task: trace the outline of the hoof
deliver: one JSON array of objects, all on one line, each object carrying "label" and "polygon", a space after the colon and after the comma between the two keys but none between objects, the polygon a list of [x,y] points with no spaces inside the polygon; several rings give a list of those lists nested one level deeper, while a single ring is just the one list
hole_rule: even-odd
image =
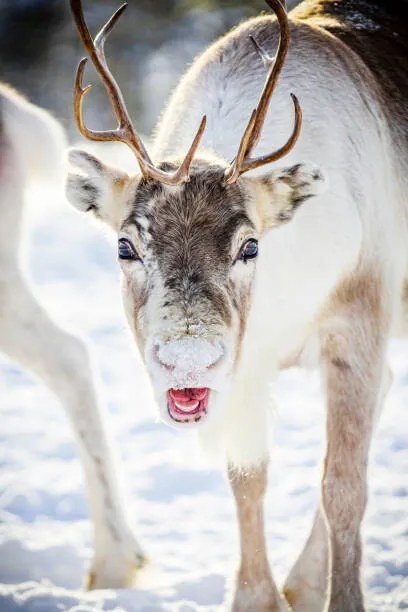
[{"label": "hoof", "polygon": [[285,585],[283,592],[292,612],[320,612],[324,609],[326,596],[324,592],[316,588],[312,588],[304,582],[300,584],[294,585]]},{"label": "hoof", "polygon": [[120,589],[131,588],[135,586],[138,580],[140,572],[147,564],[147,559],[142,553],[136,553],[134,559],[122,558],[110,555],[102,558],[95,559],[86,578],[84,586],[85,590],[106,589]]},{"label": "hoof", "polygon": [[270,585],[263,585],[262,583],[251,588],[245,587],[238,587],[235,594],[231,609],[232,612],[288,612],[289,609],[285,599],[281,597],[275,588]]}]

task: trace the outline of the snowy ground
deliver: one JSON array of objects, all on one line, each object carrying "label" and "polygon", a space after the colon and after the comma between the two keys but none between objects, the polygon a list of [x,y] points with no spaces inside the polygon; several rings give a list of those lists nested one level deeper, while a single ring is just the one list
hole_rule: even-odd
[{"label": "snowy ground", "polygon": [[[110,427],[119,445],[129,491],[129,499],[138,533],[152,559],[152,566],[138,590],[84,593],[79,590],[91,553],[90,530],[82,486],[82,476],[66,418],[52,394],[5,358],[0,358],[1,436],[0,457],[0,612],[27,611],[31,612],[109,610],[132,612],[222,610],[227,576],[232,575],[237,547],[232,501],[221,471],[210,467],[197,451],[193,437],[175,432],[154,421],[149,390],[128,336],[120,305],[114,248],[99,229],[57,202],[47,207],[37,205],[37,221],[32,222],[27,262],[39,296],[60,322],[87,337],[96,357],[109,410]],[[390,350],[390,361],[396,377],[373,444],[370,469],[370,499],[364,527],[365,555],[364,574],[369,610],[385,612],[408,608],[407,428],[408,388],[408,343],[395,343]],[[274,417],[273,438],[274,442],[267,507],[267,530],[270,558],[277,581],[282,583],[310,528],[317,493],[323,438],[323,409],[317,376],[292,369],[281,376],[275,388],[279,409]]]}]

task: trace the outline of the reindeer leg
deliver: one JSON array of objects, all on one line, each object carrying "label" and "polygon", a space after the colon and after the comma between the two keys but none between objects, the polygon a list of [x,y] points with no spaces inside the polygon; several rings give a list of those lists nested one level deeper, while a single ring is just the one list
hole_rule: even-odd
[{"label": "reindeer leg", "polygon": [[360,526],[366,506],[366,474],[369,448],[386,370],[384,363],[385,347],[389,332],[389,325],[383,298],[389,292],[383,291],[380,281],[374,274],[353,278],[337,291],[334,307],[336,316],[322,335],[322,354],[327,396],[327,445],[322,488],[322,500],[329,531],[329,577],[328,592],[325,610],[332,612],[360,612],[364,610],[363,596],[360,582],[361,550]]},{"label": "reindeer leg", "polygon": [[87,349],[79,339],[67,333],[56,325],[34,298],[19,271],[15,269],[8,274],[8,281],[2,284],[2,302],[0,315],[0,349],[23,366],[41,378],[46,385],[55,393],[64,406],[75,433],[80,457],[83,465],[90,510],[94,526],[95,546],[94,558],[87,586],[91,588],[126,587],[133,583],[135,573],[143,565],[144,555],[128,524],[122,505],[113,459],[94,385],[93,374]]},{"label": "reindeer leg", "polygon": [[[291,571],[287,579],[283,590],[286,598],[294,612],[313,612],[323,610],[328,586],[329,556],[329,536],[323,510],[319,507],[316,512],[311,532],[304,548]],[[379,409],[377,416],[379,416],[384,400],[392,381],[392,376],[388,367],[385,374],[378,405]]]},{"label": "reindeer leg", "polygon": [[288,609],[280,595],[272,577],[267,556],[266,545],[264,531],[263,504],[267,483],[267,467],[265,463],[247,472],[229,469],[229,479],[236,503],[240,536],[241,558],[236,587],[232,608],[233,612],[280,612]]}]

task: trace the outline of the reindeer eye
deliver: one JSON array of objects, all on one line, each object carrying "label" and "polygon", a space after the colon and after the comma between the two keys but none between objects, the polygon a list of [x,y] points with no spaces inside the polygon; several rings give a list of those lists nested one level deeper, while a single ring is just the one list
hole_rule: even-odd
[{"label": "reindeer eye", "polygon": [[258,241],[254,239],[249,239],[242,248],[238,257],[239,260],[246,262],[247,260],[256,258],[258,254]]},{"label": "reindeer eye", "polygon": [[120,238],[118,242],[118,255],[119,259],[124,260],[138,260],[140,259],[133,245],[128,239],[124,238]]}]

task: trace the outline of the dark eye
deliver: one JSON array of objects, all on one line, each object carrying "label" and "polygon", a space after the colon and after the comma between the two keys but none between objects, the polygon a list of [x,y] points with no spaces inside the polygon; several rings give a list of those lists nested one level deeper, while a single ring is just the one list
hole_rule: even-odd
[{"label": "dark eye", "polygon": [[140,259],[135,249],[132,244],[128,239],[124,238],[120,238],[118,242],[118,255],[119,259],[124,260],[138,260]]},{"label": "dark eye", "polygon": [[251,239],[246,242],[242,248],[240,253],[238,259],[245,262],[250,259],[256,258],[258,254],[258,241],[254,239]]}]

